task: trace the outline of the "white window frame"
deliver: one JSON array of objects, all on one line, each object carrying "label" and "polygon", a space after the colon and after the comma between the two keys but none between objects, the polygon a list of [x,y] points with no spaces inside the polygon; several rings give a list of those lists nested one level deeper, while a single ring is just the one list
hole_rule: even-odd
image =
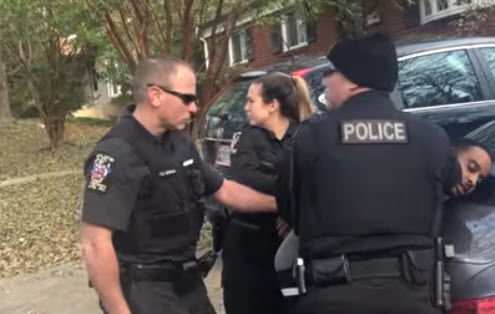
[{"label": "white window frame", "polygon": [[108,94],[110,98],[114,98],[118,97],[122,95],[122,92],[121,85],[117,85],[113,84],[110,80],[109,82],[108,80],[107,85]]},{"label": "white window frame", "polygon": [[[457,0],[447,0],[448,8],[444,10],[438,11],[437,0],[419,0],[419,5],[421,24],[425,24],[429,22],[447,17],[453,15],[461,13],[467,10],[473,6],[480,7],[487,6],[495,4],[495,0],[472,0],[471,3],[459,4]],[[425,13],[425,2],[427,1],[430,3],[432,13],[426,17]]]},{"label": "white window frame", "polygon": [[[247,28],[234,32],[232,35],[229,39],[228,45],[229,53],[229,65],[232,66],[247,64],[249,61],[247,54],[247,48],[248,50],[247,43]],[[237,62],[234,61],[234,56],[233,37],[237,35],[241,35],[241,60]]]},{"label": "white window frame", "polygon": [[299,38],[299,33],[301,30],[300,26],[304,26],[304,27],[303,31],[306,32],[306,40],[303,42],[297,42],[299,43],[293,46],[289,46],[288,34],[287,17],[283,18],[281,24],[282,32],[283,50],[284,52],[300,48],[308,45],[307,34],[307,23],[295,12],[291,12],[295,14],[296,14],[297,22],[297,28],[298,36]]}]

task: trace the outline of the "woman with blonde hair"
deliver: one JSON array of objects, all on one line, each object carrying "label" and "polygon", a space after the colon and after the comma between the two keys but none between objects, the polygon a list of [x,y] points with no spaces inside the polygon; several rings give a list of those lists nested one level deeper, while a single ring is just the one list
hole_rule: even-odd
[{"label": "woman with blonde hair", "polygon": [[[238,142],[234,147],[231,159],[233,179],[241,183],[268,194],[274,194],[278,167],[278,162],[300,123],[315,114],[310,100],[308,87],[304,79],[277,72],[266,75],[253,82],[249,88],[245,110],[249,119],[249,126],[244,128]],[[268,213],[248,214],[233,212],[226,233],[223,254],[223,271],[224,301],[227,314],[275,314],[287,312],[279,287],[274,266],[274,256],[286,229],[276,214]]]}]

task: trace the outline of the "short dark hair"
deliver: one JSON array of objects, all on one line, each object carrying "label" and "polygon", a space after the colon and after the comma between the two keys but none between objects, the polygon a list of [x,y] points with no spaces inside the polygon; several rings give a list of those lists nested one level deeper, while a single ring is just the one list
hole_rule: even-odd
[{"label": "short dark hair", "polygon": [[194,72],[193,67],[185,61],[170,55],[162,55],[164,56],[149,57],[142,60],[137,67],[134,74],[133,87],[133,92],[135,100],[137,104],[144,102],[146,96],[147,84],[151,83],[155,84],[168,86],[170,83],[170,78],[177,73],[177,69],[181,66],[185,67]]},{"label": "short dark hair", "polygon": [[494,162],[495,158],[494,154],[490,147],[481,142],[474,139],[468,137],[464,137],[457,141],[454,145],[457,151],[462,151],[467,149],[471,147],[478,147],[482,149],[488,154],[490,158],[492,163]]}]

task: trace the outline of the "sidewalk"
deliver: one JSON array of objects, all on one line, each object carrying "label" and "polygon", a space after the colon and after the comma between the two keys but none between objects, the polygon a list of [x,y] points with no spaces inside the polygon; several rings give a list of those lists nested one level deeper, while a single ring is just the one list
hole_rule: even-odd
[{"label": "sidewalk", "polygon": [[[78,265],[66,265],[57,268],[40,272],[35,274],[23,275],[5,279],[0,279],[0,314],[86,314],[101,313],[97,305],[97,299],[93,290],[88,288],[87,283],[87,278],[85,272]],[[217,264],[212,269],[209,275],[205,280],[212,302],[216,309],[218,314],[224,314],[223,308],[221,284],[221,261],[217,260]]]}]

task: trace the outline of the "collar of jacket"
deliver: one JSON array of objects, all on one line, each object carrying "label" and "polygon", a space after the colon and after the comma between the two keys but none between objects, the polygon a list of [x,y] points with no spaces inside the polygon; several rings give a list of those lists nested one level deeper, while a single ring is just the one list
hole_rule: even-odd
[{"label": "collar of jacket", "polygon": [[174,131],[167,131],[163,134],[159,136],[153,134],[148,131],[133,115],[134,110],[136,109],[136,105],[134,104],[126,107],[123,112],[119,118],[119,120],[129,120],[132,125],[137,132],[142,136],[160,144],[164,143],[165,139]]},{"label": "collar of jacket", "polygon": [[379,91],[375,90],[370,90],[358,94],[352,97],[345,102],[343,104],[337,111],[346,112],[361,112],[364,110],[369,110],[373,111],[378,110],[397,110],[394,105],[389,96],[388,92]]},{"label": "collar of jacket", "polygon": [[281,139],[279,140],[272,131],[265,130],[269,133],[271,140],[282,142],[286,140],[287,139],[292,137],[296,131],[299,124],[300,123],[293,119],[289,119],[289,125],[285,133]]}]

